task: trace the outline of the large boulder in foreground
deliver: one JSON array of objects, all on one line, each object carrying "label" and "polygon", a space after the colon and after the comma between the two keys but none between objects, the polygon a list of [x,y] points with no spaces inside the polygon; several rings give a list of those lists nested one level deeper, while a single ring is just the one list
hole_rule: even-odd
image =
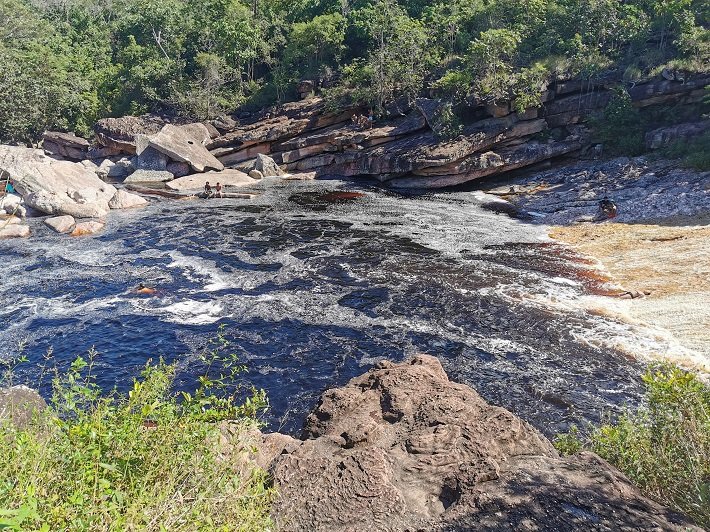
[{"label": "large boulder in foreground", "polygon": [[327,391],[305,424],[303,442],[280,434],[263,435],[256,460],[270,471],[280,495],[271,510],[280,531],[413,530],[580,530],[696,529],[688,520],[644,497],[620,472],[591,452],[562,459],[543,435],[507,410],[487,404],[472,388],[449,381],[438,359],[421,354],[402,364],[385,362],[341,388]]},{"label": "large boulder in foreground", "polygon": [[102,181],[95,172],[79,163],[56,160],[46,156],[42,150],[11,146],[0,146],[0,168],[12,176],[14,187],[24,199],[26,204],[44,213],[56,215],[70,215],[78,218],[89,217],[104,217],[109,211],[108,201],[117,193],[115,187]]}]

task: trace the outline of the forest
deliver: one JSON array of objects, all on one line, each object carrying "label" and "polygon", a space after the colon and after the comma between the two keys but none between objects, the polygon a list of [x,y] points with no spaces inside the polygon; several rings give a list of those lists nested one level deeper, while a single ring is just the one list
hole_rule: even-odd
[{"label": "forest", "polygon": [[240,109],[251,110],[298,98],[297,83],[306,79],[334,105],[354,99],[372,107],[376,115],[383,115],[391,102],[426,95],[452,102],[512,100],[518,109],[539,105],[542,88],[549,79],[614,79],[632,84],[660,73],[663,68],[694,72],[707,70],[710,63],[710,3],[702,0],[304,0],[0,0],[0,142],[34,142],[45,129],[61,129],[87,135],[97,118],[149,112],[202,120]]}]

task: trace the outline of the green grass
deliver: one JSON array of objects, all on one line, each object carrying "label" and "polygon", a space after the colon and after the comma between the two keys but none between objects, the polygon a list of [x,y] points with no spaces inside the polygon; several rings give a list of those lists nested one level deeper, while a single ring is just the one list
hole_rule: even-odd
[{"label": "green grass", "polygon": [[614,422],[591,428],[582,433],[575,427],[567,434],[559,435],[555,441],[556,448],[566,454],[571,454],[583,449],[592,450],[621,470],[649,496],[688,515],[704,528],[710,528],[710,387],[699,380],[697,376],[670,365],[661,365],[650,368],[643,377],[646,388],[646,405],[636,411],[629,411]]},{"label": "green grass", "polygon": [[[246,433],[257,426],[256,414],[265,404],[264,392],[257,392],[238,405],[230,394],[218,392],[240,367],[220,357],[227,343],[220,337],[217,347],[202,357],[206,371],[195,394],[177,394],[171,391],[176,367],[162,363],[148,364],[127,394],[101,394],[92,377],[93,355],[87,361],[79,357],[67,372],[53,377],[54,396],[48,409],[23,428],[17,428],[5,419],[0,425],[0,529],[53,531],[64,530],[211,530],[259,531],[274,529],[268,515],[273,493],[267,486],[265,474],[246,458],[250,450]],[[229,440],[246,442],[241,448],[225,444],[225,426],[229,431]]]}]

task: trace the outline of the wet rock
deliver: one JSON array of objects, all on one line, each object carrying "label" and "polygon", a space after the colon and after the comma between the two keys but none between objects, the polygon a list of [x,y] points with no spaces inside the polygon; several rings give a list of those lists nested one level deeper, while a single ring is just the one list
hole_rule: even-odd
[{"label": "wet rock", "polygon": [[150,137],[149,142],[149,146],[166,155],[171,159],[177,162],[184,162],[190,164],[194,171],[199,172],[204,172],[207,170],[221,170],[224,168],[223,164],[212,155],[202,144],[200,139],[196,139],[190,132],[182,127],[167,124],[162,128],[160,132]]},{"label": "wet rock", "polygon": [[364,375],[351,380],[346,386],[326,392],[305,424],[302,441],[279,435],[264,435],[256,460],[270,471],[279,493],[271,512],[280,530],[338,531],[353,530],[505,530],[514,529],[597,530],[646,528],[672,530],[693,526],[688,520],[643,497],[619,472],[591,452],[561,459],[547,439],[525,422],[504,409],[487,404],[472,388],[449,381],[437,358],[420,355],[402,364],[383,362]]},{"label": "wet rock", "polygon": [[46,409],[46,403],[37,391],[22,385],[5,388],[0,389],[0,419],[9,419],[11,423],[17,427],[21,428],[27,425],[32,419],[34,415]]},{"label": "wet rock", "polygon": [[175,176],[171,173],[167,171],[151,170],[136,170],[123,181],[127,184],[136,183],[160,183],[173,180]]},{"label": "wet rock", "polygon": [[105,223],[100,221],[86,221],[84,222],[80,222],[75,225],[75,227],[71,233],[70,232],[71,236],[84,236],[94,234],[100,231],[105,227]]},{"label": "wet rock", "polygon": [[70,159],[76,161],[80,161],[87,158],[89,146],[89,142],[85,139],[77,136],[73,133],[66,133],[60,132],[48,131],[43,134],[42,147],[46,153],[52,156]]},{"label": "wet rock", "polygon": [[56,217],[48,218],[44,220],[45,225],[46,225],[55,231],[59,233],[67,233],[72,231],[75,226],[75,219],[71,216],[66,215]]},{"label": "wet rock", "polygon": [[258,154],[256,158],[254,170],[260,171],[263,177],[274,177],[282,175],[285,173],[281,169],[271,157],[262,154]]},{"label": "wet rock", "polygon": [[149,203],[142,197],[136,194],[130,193],[123,189],[118,189],[113,197],[109,202],[109,207],[112,209],[121,209],[143,207]]},{"label": "wet rock", "polygon": [[12,223],[7,223],[7,220],[0,220],[0,239],[21,238],[25,238],[30,236],[31,232],[29,226]]},{"label": "wet rock", "polygon": [[238,170],[232,169],[227,169],[220,172],[207,172],[199,174],[194,174],[177,179],[170,182],[166,183],[167,188],[178,191],[202,191],[207,181],[213,186],[218,182],[227,187],[242,187],[254,184],[256,181],[246,174]]},{"label": "wet rock", "polygon": [[263,173],[258,170],[254,169],[250,171],[249,170],[248,174],[251,178],[259,180],[264,178]]}]

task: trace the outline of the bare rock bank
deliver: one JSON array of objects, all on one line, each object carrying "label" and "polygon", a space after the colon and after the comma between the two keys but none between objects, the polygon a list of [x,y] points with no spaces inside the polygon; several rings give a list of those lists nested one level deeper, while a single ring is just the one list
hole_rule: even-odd
[{"label": "bare rock bank", "polygon": [[331,531],[360,530],[384,531],[425,530],[698,530],[685,518],[644,497],[620,472],[591,452],[561,458],[548,440],[530,425],[503,408],[489,405],[471,388],[449,381],[438,359],[422,354],[402,363],[383,362],[365,374],[350,381],[346,386],[326,392],[306,422],[301,441],[281,434],[262,435],[256,460],[269,471],[280,493],[272,512],[280,531],[314,530]]}]

